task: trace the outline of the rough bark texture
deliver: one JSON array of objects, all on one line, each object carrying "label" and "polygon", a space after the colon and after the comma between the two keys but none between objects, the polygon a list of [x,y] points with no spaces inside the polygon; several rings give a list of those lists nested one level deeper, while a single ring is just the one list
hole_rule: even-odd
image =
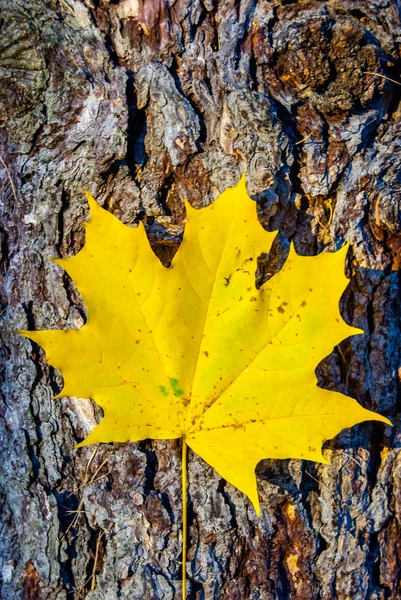
[{"label": "rough bark texture", "polygon": [[1,251],[3,319],[1,424],[2,510],[1,551],[1,597],[5,600],[118,600],[180,599],[181,538],[180,443],[170,442],[107,445],[75,451],[73,447],[101,417],[94,403],[76,398],[51,400],[61,384],[61,376],[41,361],[44,352],[12,332],[20,328],[78,328],[85,320],[85,308],[72,282],[48,257],[74,255],[85,241],[81,224],[89,211],[81,191],[87,187],[101,204],[129,225],[144,219],[154,250],[167,265],[179,245],[185,220],[184,197],[197,208],[208,204],[246,169],[249,192],[258,200],[262,224],[281,233],[270,256],[261,261],[259,278],[269,277],[284,261],[290,239],[300,253],[312,254],[351,242],[347,269],[351,280],[343,299],[344,318],[367,333],[342,343],[318,368],[320,385],[355,396],[364,406],[391,417],[394,429],[366,423],[325,444],[331,467],[298,461],[266,461],[258,467],[262,514],[258,520],[248,501],[198,458],[189,454],[189,565],[191,599],[395,600],[401,598],[401,473],[399,408],[400,327],[401,201],[401,87],[389,79],[400,80],[401,7],[396,0],[60,0],[1,0],[0,37]]}]

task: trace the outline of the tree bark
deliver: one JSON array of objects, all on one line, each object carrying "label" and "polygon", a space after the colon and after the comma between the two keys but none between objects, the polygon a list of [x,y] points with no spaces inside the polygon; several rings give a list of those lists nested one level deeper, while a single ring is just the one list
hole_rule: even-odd
[{"label": "tree bark", "polygon": [[351,280],[342,300],[343,318],[366,333],[341,343],[317,369],[320,386],[354,396],[364,406],[390,417],[393,429],[374,423],[359,425],[324,444],[330,467],[301,461],[264,461],[257,469],[262,512],[259,520],[247,499],[196,456],[189,452],[188,599],[218,600],[396,600],[401,598],[401,516],[400,357],[401,171],[401,123],[400,84],[401,4],[396,0],[110,0],[1,0],[0,108],[1,239],[3,355],[0,436],[2,483],[1,599],[8,600],[118,600],[181,599],[181,446],[175,441],[101,445],[74,451],[74,447],[102,417],[93,402],[76,398],[52,400],[62,384],[61,376],[45,363],[43,351],[13,332],[22,328],[39,329],[81,327],[86,309],[72,281],[50,261],[50,256],[73,256],[84,244],[82,224],[89,211],[82,190],[89,189],[98,202],[130,226],[143,219],[153,248],[166,266],[179,245],[185,222],[184,197],[197,208],[210,203],[245,170],[249,192],[257,201],[263,226],[280,231],[271,255],[260,260],[258,277],[261,282],[282,267],[291,240],[299,253],[312,254],[350,244],[346,271]]}]

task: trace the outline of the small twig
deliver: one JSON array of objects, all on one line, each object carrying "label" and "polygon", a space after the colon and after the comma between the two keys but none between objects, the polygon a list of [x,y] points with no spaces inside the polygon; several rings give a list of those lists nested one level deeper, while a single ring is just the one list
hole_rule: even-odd
[{"label": "small twig", "polygon": [[10,172],[5,162],[1,156],[0,157],[0,161],[7,174],[8,178],[9,179],[13,194],[16,202],[18,203],[18,199],[15,186]]},{"label": "small twig", "polygon": [[361,72],[364,74],[371,74],[369,75],[380,77],[384,79],[392,82],[398,85],[401,85],[401,82],[399,82],[386,76],[379,73],[364,71]]}]

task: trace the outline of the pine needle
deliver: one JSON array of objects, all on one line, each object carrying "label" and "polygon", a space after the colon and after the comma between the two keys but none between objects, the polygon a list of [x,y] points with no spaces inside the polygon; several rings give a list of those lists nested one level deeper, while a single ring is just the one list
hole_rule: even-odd
[{"label": "pine needle", "polygon": [[[96,477],[99,472],[104,465],[108,462],[109,458],[108,456],[95,471],[93,475],[89,478],[89,469],[92,462],[98,450],[98,445],[92,453],[86,466],[84,478],[83,482],[78,488],[74,490],[69,494],[68,498],[72,495],[78,492],[83,488],[87,486],[95,483],[109,475],[110,471],[99,477]],[[74,518],[69,525],[60,541],[63,541],[66,537],[69,531],[76,526],[80,514],[87,512],[82,509],[84,501],[85,499],[81,498],[78,505],[77,510],[73,511],[68,511],[67,515],[68,514],[75,514]]]},{"label": "pine needle", "polygon": [[91,578],[91,590],[94,590],[96,586],[96,572],[97,564],[99,556],[99,548],[101,539],[103,536],[104,532],[102,531],[98,536],[96,543],[95,556],[94,561]]},{"label": "pine needle", "polygon": [[379,73],[372,72],[366,71],[361,72],[364,74],[369,74],[373,76],[380,77],[391,82],[401,86],[401,82],[399,82],[386,76]]},{"label": "pine needle", "polygon": [[298,145],[306,141],[311,137],[312,133],[311,131],[309,134],[294,144],[297,145]]},{"label": "pine needle", "polygon": [[69,11],[72,15],[73,16],[75,17],[75,13],[73,8],[65,1],[67,0],[60,0],[61,4],[63,4]]},{"label": "pine needle", "polygon": [[0,161],[8,177],[12,190],[14,197],[17,203],[18,203],[18,199],[15,186],[10,172],[5,162],[1,156],[0,157]]}]

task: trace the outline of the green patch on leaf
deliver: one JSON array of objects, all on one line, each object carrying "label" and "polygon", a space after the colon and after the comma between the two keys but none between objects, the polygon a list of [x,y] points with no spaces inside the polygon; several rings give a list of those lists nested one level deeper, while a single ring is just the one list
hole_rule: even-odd
[{"label": "green patch on leaf", "polygon": [[181,397],[183,394],[183,389],[180,387],[178,379],[174,378],[170,378],[169,380],[174,396],[179,397]]}]

